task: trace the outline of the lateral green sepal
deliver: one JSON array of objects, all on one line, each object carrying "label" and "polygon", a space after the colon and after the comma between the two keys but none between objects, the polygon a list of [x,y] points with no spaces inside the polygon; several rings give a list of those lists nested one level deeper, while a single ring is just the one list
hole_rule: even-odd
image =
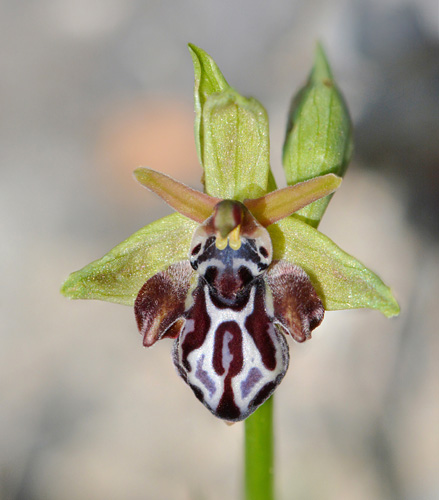
[{"label": "lateral green sepal", "polygon": [[175,212],[142,228],[102,257],[70,275],[62,286],[61,291],[65,296],[74,299],[95,299],[119,303],[132,306],[139,291],[147,280],[155,274],[165,269],[175,262],[187,259],[192,235],[198,224]]},{"label": "lateral green sepal", "polygon": [[267,228],[272,239],[274,251],[274,259],[284,259],[301,267],[309,276],[326,310],[336,310],[358,308],[368,308],[380,310],[388,318],[399,314],[399,306],[390,289],[382,281],[379,277],[354,258],[339,248],[332,240],[309,225],[294,216],[290,216]]}]

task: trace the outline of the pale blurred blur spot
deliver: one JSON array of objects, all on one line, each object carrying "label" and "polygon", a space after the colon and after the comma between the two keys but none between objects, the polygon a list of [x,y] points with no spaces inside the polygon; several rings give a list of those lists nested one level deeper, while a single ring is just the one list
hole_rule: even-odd
[{"label": "pale blurred blur spot", "polygon": [[148,200],[153,204],[157,201],[156,196],[146,193],[133,178],[132,171],[139,166],[146,166],[172,176],[185,183],[202,189],[200,180],[202,171],[197,158],[194,139],[194,107],[174,96],[151,98],[119,104],[107,112],[98,132],[96,151],[98,171],[98,177],[105,180],[100,187],[104,193],[117,203],[122,202],[125,206],[130,204],[133,209],[139,207],[141,201]]}]

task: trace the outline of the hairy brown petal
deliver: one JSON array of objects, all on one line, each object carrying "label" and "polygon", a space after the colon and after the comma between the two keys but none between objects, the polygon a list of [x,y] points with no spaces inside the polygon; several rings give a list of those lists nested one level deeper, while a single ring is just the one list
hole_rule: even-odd
[{"label": "hairy brown petal", "polygon": [[302,342],[311,337],[311,331],[321,323],[324,315],[324,309],[322,303],[315,290],[307,274],[299,267],[286,261],[274,261],[267,272],[265,279],[272,293],[275,318],[291,335],[297,342]]},{"label": "hairy brown petal", "polygon": [[191,285],[191,279],[194,273],[188,261],[182,261],[172,265],[168,269],[153,276],[144,284],[137,297],[134,308],[137,324],[140,332],[144,338],[144,345],[148,347],[164,337],[177,338],[184,323],[185,302]]}]

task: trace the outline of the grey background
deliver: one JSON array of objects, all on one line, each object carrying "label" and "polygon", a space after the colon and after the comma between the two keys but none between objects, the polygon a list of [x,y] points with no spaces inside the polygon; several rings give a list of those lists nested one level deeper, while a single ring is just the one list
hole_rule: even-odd
[{"label": "grey background", "polygon": [[291,345],[291,366],[276,394],[277,486],[279,499],[438,499],[439,423],[438,257],[439,77],[438,8],[436,0],[398,0],[272,1],[214,1],[56,0],[0,2],[0,398],[0,498],[9,500],[66,499],[207,499],[240,498],[243,425],[228,427],[208,414],[175,373],[169,354],[172,342],[164,341],[145,352],[130,308],[98,302],[70,302],[58,294],[59,286],[68,273],[99,257],[140,227],[171,211],[132,180],[131,171],[140,164],[164,171],[198,188],[200,175],[192,138],[193,117],[192,104],[193,69],[186,42],[201,46],[214,57],[229,82],[242,93],[259,98],[269,111],[273,169],[282,186],[280,154],[289,100],[308,75],[316,39],[323,41],[335,74],[349,104],[356,129],[356,155],[340,192],[335,196],[319,229],[378,273],[394,290],[403,310],[399,318],[388,320],[373,311],[332,312],[306,345]]}]

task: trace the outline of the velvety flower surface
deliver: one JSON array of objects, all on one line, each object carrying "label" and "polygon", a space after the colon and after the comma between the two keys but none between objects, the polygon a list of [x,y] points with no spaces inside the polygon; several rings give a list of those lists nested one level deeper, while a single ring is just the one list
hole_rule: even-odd
[{"label": "velvety flower surface", "polygon": [[142,167],[135,171],[137,180],[160,196],[178,212],[146,226],[98,260],[70,275],[61,291],[68,297],[106,300],[134,306],[137,322],[146,347],[165,337],[174,339],[173,359],[179,373],[209,410],[218,417],[232,421],[244,419],[267,399],[282,379],[288,366],[288,347],[284,334],[290,335],[298,342],[304,341],[321,321],[325,310],[365,307],[377,309],[389,317],[398,314],[399,308],[390,290],[375,274],[342,250],[316,228],[333,192],[338,188],[351,153],[351,132],[348,113],[320,48],[308,83],[293,102],[284,150],[284,166],[289,187],[277,191],[269,164],[268,122],[264,108],[255,100],[244,98],[229,86],[213,60],[201,49],[190,45],[195,69],[196,144],[199,158],[204,170],[205,193],[198,192],[160,173]]}]

